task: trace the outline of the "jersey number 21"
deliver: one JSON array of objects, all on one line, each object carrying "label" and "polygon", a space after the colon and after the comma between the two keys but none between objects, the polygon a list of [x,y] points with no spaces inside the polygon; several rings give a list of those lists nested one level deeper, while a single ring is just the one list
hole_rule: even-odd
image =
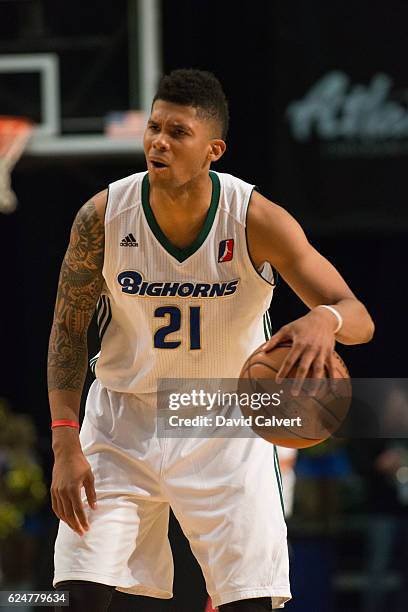
[{"label": "jersey number 21", "polygon": [[[161,327],[154,333],[154,347],[162,349],[175,349],[181,345],[181,340],[166,340],[166,336],[181,329],[181,318],[182,314],[180,309],[175,306],[157,307],[154,313],[155,317],[164,317],[169,315],[169,324]],[[189,346],[190,350],[196,350],[201,348],[200,308],[201,307],[189,307]]]}]

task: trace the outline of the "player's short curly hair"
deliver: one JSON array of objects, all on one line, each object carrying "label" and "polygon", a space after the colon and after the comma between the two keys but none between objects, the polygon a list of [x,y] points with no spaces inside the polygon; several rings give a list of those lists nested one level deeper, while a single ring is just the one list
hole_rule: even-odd
[{"label": "player's short curly hair", "polygon": [[159,84],[157,92],[153,100],[153,104],[157,99],[177,104],[196,107],[199,112],[199,116],[214,120],[218,123],[220,130],[219,136],[225,140],[227,135],[229,122],[229,117],[228,102],[219,81],[211,72],[194,69],[179,69],[171,72],[170,74],[163,76]]}]

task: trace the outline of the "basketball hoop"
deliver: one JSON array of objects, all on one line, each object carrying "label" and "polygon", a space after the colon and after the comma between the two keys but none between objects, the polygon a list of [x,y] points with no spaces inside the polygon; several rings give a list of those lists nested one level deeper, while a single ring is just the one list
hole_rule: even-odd
[{"label": "basketball hoop", "polygon": [[31,121],[25,118],[8,116],[0,116],[0,213],[10,213],[14,212],[17,206],[17,200],[15,195],[11,188],[11,171],[21,156],[27,144],[33,129],[33,125]]}]

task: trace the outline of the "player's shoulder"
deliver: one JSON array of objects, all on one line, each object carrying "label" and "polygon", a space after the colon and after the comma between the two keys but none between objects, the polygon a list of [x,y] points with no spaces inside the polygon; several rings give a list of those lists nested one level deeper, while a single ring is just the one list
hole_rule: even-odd
[{"label": "player's shoulder", "polygon": [[148,193],[148,171],[141,171],[120,179],[109,184],[107,202],[105,216],[105,224],[108,224],[123,214],[127,214],[127,211],[135,209],[141,206],[143,195]]},{"label": "player's shoulder", "polygon": [[305,245],[307,241],[303,229],[297,220],[283,207],[268,199],[257,192],[253,192],[248,209],[247,220],[248,241],[252,247],[256,243],[264,245],[266,251],[275,250],[279,257],[285,252],[290,245],[301,244]]},{"label": "player's shoulder", "polygon": [[99,218],[103,221],[104,219],[107,204],[108,194],[108,188],[107,188],[95,194],[91,199],[90,202],[92,202],[95,208],[95,210]]},{"label": "player's shoulder", "polygon": [[99,221],[101,221],[103,226],[104,217],[106,208],[108,193],[108,189],[104,189],[93,196],[80,207],[76,215],[73,226],[78,230],[87,230],[91,227],[93,227],[95,223],[100,225]]},{"label": "player's shoulder", "polygon": [[265,219],[275,219],[281,221],[287,221],[292,218],[289,212],[282,206],[267,198],[261,194],[255,184],[242,179],[231,174],[216,172],[224,188],[229,188],[237,190],[242,190],[249,194],[248,207],[248,215],[265,224]]},{"label": "player's shoulder", "polygon": [[288,258],[293,258],[294,251],[298,253],[309,245],[303,230],[297,221],[286,209],[266,198],[259,193],[253,192],[248,210],[247,221],[247,230],[248,244],[254,260],[262,262],[264,258],[278,269],[280,264]]},{"label": "player's shoulder", "polygon": [[291,214],[282,206],[270,200],[254,189],[251,196],[248,208],[248,222],[252,222],[253,224],[262,226],[267,225],[271,226],[271,222],[275,227],[279,227],[283,224],[291,223],[294,220]]},{"label": "player's shoulder", "polygon": [[[77,214],[75,222],[76,226],[90,227],[90,223],[94,220],[97,224],[92,226],[94,229],[100,220],[102,229],[108,217],[113,215],[121,202],[125,201],[134,201],[133,195],[136,191],[140,193],[143,179],[147,171],[133,174],[120,179],[112,183],[107,187],[94,195],[82,205]],[[114,202],[114,210],[108,213],[109,209],[113,207],[108,205],[112,199]]]},{"label": "player's shoulder", "polygon": [[244,225],[252,224],[257,229],[269,228],[273,227],[278,231],[284,225],[291,222],[293,218],[282,206],[268,199],[259,192],[256,185],[233,175],[225,173],[217,173],[219,177],[222,189],[226,196],[223,200],[224,207],[228,208],[228,212],[240,219]]},{"label": "player's shoulder", "polygon": [[213,173],[218,177],[220,186],[220,201],[219,208],[223,213],[240,224],[244,226],[246,221],[248,203],[254,188],[254,185],[243,180],[231,174],[229,173]]}]

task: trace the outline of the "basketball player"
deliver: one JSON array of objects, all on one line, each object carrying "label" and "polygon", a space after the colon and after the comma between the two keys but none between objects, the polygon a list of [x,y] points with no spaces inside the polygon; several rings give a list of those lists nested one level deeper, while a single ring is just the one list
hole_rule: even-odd
[{"label": "basketball player", "polygon": [[[148,170],[117,181],[84,205],[77,214],[61,271],[49,349],[49,384],[55,460],[51,492],[53,510],[61,520],[56,543],[54,586],[70,592],[72,610],[122,610],[125,600],[132,599],[131,610],[150,611],[149,602],[171,598],[173,569],[167,534],[169,504],[180,523],[201,566],[213,604],[222,612],[239,611],[256,612],[282,607],[290,597],[286,533],[278,480],[272,477],[276,449],[262,439],[177,439],[156,436],[156,385],[159,378],[236,378],[248,355],[265,340],[263,320],[273,294],[273,265],[309,308],[308,314],[279,330],[269,342],[269,349],[282,339],[290,339],[294,345],[279,374],[283,378],[295,362],[299,364],[298,388],[307,374],[322,378],[325,365],[331,370],[335,340],[349,345],[370,341],[374,326],[364,306],[358,301],[334,267],[310,245],[299,225],[286,211],[255,192],[253,186],[230,175],[209,170],[225,151],[229,109],[222,89],[214,75],[196,70],[178,70],[161,79],[143,140]],[[78,430],[80,398],[87,367],[87,329],[97,304],[102,345],[95,380],[90,389],[80,436]]]}]

